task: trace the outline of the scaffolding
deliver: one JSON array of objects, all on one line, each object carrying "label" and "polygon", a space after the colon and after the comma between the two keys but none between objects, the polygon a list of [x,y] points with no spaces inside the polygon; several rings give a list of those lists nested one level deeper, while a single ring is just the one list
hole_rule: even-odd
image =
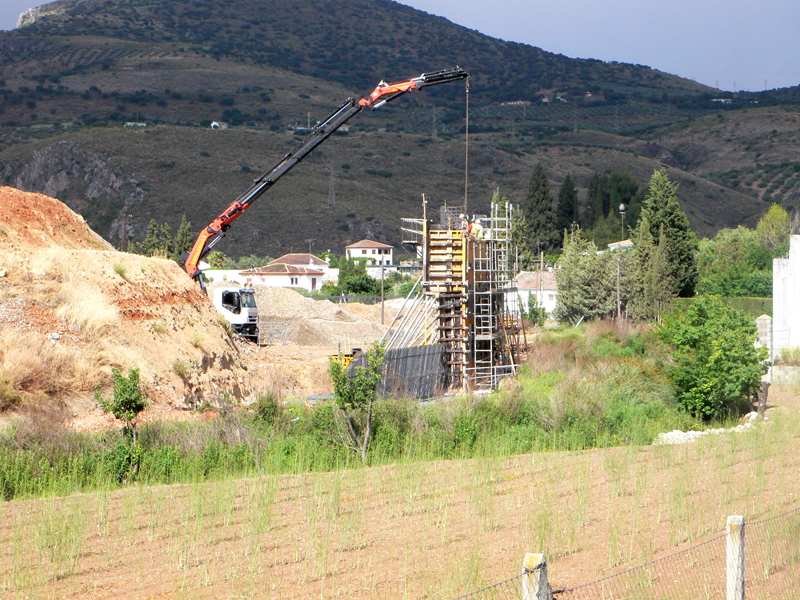
[{"label": "scaffolding", "polygon": [[471,238],[460,226],[464,206],[444,207],[439,211],[439,221],[435,224],[428,219],[424,209],[423,219],[403,219],[403,240],[417,247],[417,255],[423,260],[423,275],[406,301],[407,307],[399,323],[393,324],[387,337],[389,348],[401,347],[405,344],[441,344],[444,348],[444,368],[447,374],[446,380],[451,388],[476,389],[494,388],[502,377],[516,373],[524,346],[519,339],[524,334],[508,300],[516,291],[513,287],[513,266],[510,259],[512,238],[511,227],[512,207],[508,202],[492,203],[490,216],[482,219],[486,225],[483,239]]}]

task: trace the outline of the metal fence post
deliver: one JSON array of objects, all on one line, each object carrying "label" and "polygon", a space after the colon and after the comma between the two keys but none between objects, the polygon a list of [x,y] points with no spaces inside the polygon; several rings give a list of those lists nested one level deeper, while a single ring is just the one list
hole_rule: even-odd
[{"label": "metal fence post", "polygon": [[524,556],[522,575],[522,600],[553,600],[552,589],[547,579],[547,568],[544,554],[528,553]]},{"label": "metal fence post", "polygon": [[743,516],[732,515],[727,518],[726,528],[727,532],[726,539],[726,553],[727,591],[726,600],[744,600],[745,596],[745,540],[744,521]]}]

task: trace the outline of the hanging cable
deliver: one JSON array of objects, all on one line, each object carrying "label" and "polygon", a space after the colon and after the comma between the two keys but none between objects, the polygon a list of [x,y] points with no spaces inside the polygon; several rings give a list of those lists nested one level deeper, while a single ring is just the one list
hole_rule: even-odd
[{"label": "hanging cable", "polygon": [[470,80],[467,76],[466,83],[466,124],[465,147],[465,180],[464,203],[464,213],[467,214],[468,194],[468,170],[469,148],[469,84]]}]

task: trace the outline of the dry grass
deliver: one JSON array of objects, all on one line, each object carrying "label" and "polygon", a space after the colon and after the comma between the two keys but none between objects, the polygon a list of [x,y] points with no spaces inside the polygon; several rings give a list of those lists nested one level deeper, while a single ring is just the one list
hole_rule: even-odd
[{"label": "dry grass", "polygon": [[108,378],[102,367],[115,363],[102,347],[92,345],[78,347],[55,344],[29,336],[25,337],[13,332],[0,332],[0,372],[7,387],[29,396],[69,394],[80,391],[91,391],[97,386],[105,383]]},{"label": "dry grass", "polygon": [[97,287],[79,281],[75,278],[70,278],[68,282],[60,288],[58,299],[60,304],[56,310],[57,316],[70,328],[81,332],[87,340],[93,340],[111,331],[115,325],[119,323],[119,310]]}]

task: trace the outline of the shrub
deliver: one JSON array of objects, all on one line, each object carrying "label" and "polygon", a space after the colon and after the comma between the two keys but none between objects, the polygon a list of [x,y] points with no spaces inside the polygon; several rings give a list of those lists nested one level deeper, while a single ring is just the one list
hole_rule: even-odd
[{"label": "shrub", "polygon": [[185,361],[180,359],[176,359],[173,363],[173,372],[183,379],[186,379],[188,373],[189,367],[188,363]]},{"label": "shrub", "polygon": [[677,390],[679,402],[691,415],[706,418],[722,417],[727,412],[737,412],[746,401],[750,400],[760,387],[760,379],[767,369],[761,362],[766,358],[767,352],[765,348],[754,348],[756,326],[742,313],[725,304],[716,296],[699,297],[686,312],[670,316],[659,332],[660,338],[674,346],[674,364],[669,370]]},{"label": "shrub", "polygon": [[271,393],[259,393],[257,401],[255,406],[256,418],[260,421],[267,425],[273,425],[275,422],[280,410],[280,406],[277,398]]},{"label": "shrub", "polygon": [[197,330],[193,330],[190,340],[191,344],[196,348],[198,348],[202,345],[203,339],[202,333]]},{"label": "shrub", "polygon": [[800,366],[800,347],[796,346],[788,347],[780,349],[779,354],[778,363],[785,365]]},{"label": "shrub", "polygon": [[105,412],[111,412],[115,417],[126,423],[126,431],[131,433],[135,444],[137,440],[134,420],[140,412],[144,410],[147,405],[145,398],[139,388],[139,368],[129,368],[128,377],[123,376],[118,368],[114,368],[112,372],[113,384],[113,397],[109,399],[103,398],[99,390],[95,390],[95,399]]},{"label": "shrub", "polygon": [[113,266],[114,271],[123,279],[125,279],[126,271],[126,270],[125,266],[119,263],[115,263]]}]

